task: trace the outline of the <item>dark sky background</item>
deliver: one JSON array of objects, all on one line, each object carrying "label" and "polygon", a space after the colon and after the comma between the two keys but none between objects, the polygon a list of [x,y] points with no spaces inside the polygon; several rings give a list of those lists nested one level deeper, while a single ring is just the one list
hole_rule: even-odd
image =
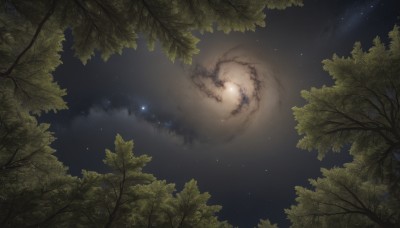
[{"label": "dark sky background", "polygon": [[[400,0],[305,0],[303,8],[290,8],[283,11],[267,10],[266,28],[259,28],[254,32],[225,34],[218,32],[211,34],[200,35],[200,54],[195,57],[191,66],[169,61],[158,47],[154,52],[148,52],[144,40],[139,40],[138,50],[124,50],[123,55],[115,55],[104,63],[97,54],[85,67],[78,60],[71,49],[73,39],[68,31],[62,58],[64,64],[55,71],[55,80],[69,92],[65,98],[70,109],[54,114],[48,114],[41,117],[42,121],[51,123],[57,139],[53,144],[57,155],[70,169],[71,174],[80,175],[82,169],[104,172],[106,168],[102,163],[105,148],[113,148],[114,137],[118,132],[126,139],[135,139],[135,154],[147,154],[154,158],[145,170],[154,174],[157,178],[176,183],[179,192],[183,184],[193,178],[197,180],[201,191],[207,191],[212,195],[211,203],[224,206],[219,217],[238,227],[254,227],[260,218],[267,218],[283,227],[290,226],[283,211],[295,202],[294,186],[299,185],[308,186],[308,179],[320,176],[320,168],[338,166],[351,159],[347,153],[329,155],[322,161],[317,161],[316,152],[308,152],[295,148],[299,137],[295,130],[295,123],[291,108],[305,104],[299,91],[333,83],[329,75],[322,70],[321,60],[332,57],[333,53],[348,56],[355,41],[361,41],[364,49],[371,47],[373,37],[379,36],[387,43],[387,34],[396,23],[400,24]],[[225,61],[218,75],[212,74],[218,61]],[[218,82],[229,83],[234,86],[232,91],[228,91],[228,84],[218,87]],[[221,97],[223,101],[218,101],[205,90]],[[250,67],[254,68],[255,75],[251,78]],[[261,83],[256,88],[255,79]],[[238,112],[233,115],[233,110],[238,108]]]}]

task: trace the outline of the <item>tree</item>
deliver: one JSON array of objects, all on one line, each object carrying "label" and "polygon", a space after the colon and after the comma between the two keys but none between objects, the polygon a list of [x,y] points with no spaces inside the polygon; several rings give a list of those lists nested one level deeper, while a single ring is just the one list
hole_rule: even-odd
[{"label": "tree", "polygon": [[177,227],[177,228],[190,227],[211,227],[209,228],[218,227],[231,227],[225,222],[220,222],[215,215],[222,207],[217,205],[211,206],[207,205],[207,202],[211,196],[207,193],[200,193],[196,181],[192,179],[187,183],[185,185],[182,191],[176,194],[176,197],[170,202],[169,206],[165,212],[167,214],[169,226],[172,228]]},{"label": "tree", "polygon": [[307,101],[306,106],[293,108],[295,117],[298,122],[296,129],[303,138],[299,141],[298,146],[304,149],[317,149],[321,160],[329,150],[340,152],[350,144],[350,152],[354,157],[354,162],[345,164],[344,168],[322,169],[323,177],[315,180],[309,180],[314,190],[296,186],[297,204],[285,210],[292,223],[292,227],[400,227],[400,158],[400,76],[400,31],[396,25],[389,35],[391,41],[388,48],[376,37],[373,43],[373,47],[367,52],[363,51],[359,42],[355,44],[351,57],[343,58],[334,55],[332,60],[323,60],[324,68],[333,78],[335,83],[332,87],[313,88],[309,91],[302,91],[302,95]]},{"label": "tree", "polygon": [[137,206],[137,209],[134,209],[139,212],[135,221],[135,225],[139,227],[165,227],[169,222],[166,212],[169,208],[170,203],[173,199],[173,195],[172,195],[175,190],[175,184],[167,184],[166,181],[155,181],[150,184],[143,186],[139,189],[140,193],[138,193],[142,196]]},{"label": "tree", "polygon": [[[105,162],[112,171],[106,174],[85,171],[82,178],[72,177],[67,173],[67,169],[53,154],[54,150],[50,145],[54,140],[48,124],[38,123],[36,117],[44,112],[61,110],[67,107],[62,97],[67,93],[53,81],[52,73],[61,63],[60,56],[65,29],[71,29],[74,39],[74,51],[84,64],[93,56],[95,51],[100,51],[104,60],[114,53],[121,53],[124,48],[135,48],[138,34],[143,35],[148,42],[149,50],[153,49],[156,42],[160,43],[165,53],[171,60],[180,59],[186,63],[191,63],[191,57],[199,51],[195,46],[199,40],[193,35],[196,31],[203,32],[212,32],[214,28],[225,32],[254,30],[258,26],[264,26],[264,6],[281,9],[294,5],[302,5],[300,0],[265,0],[248,1],[230,0],[226,1],[212,0],[208,1],[124,0],[109,1],[103,0],[38,0],[34,1],[14,0],[0,1],[0,187],[0,227],[72,227],[102,226],[109,227],[131,226],[147,219],[147,226],[163,224],[167,221],[179,221],[177,226],[205,227],[224,227],[229,225],[224,222],[219,222],[215,214],[220,207],[206,205],[209,195],[199,193],[195,182],[189,182],[183,191],[175,196],[171,195],[172,185],[161,182],[155,182],[153,175],[141,173],[141,168],[151,159],[146,156],[136,157],[132,155],[132,142],[126,142],[118,135],[116,141],[116,152],[107,151]],[[148,188],[154,188],[152,194],[142,194]],[[182,197],[189,201],[183,203]],[[140,208],[138,213],[133,208]],[[156,199],[162,199],[159,203]]]},{"label": "tree", "polygon": [[278,225],[276,224],[272,224],[269,219],[263,220],[265,219],[260,219],[259,224],[258,223],[257,228],[278,228]]},{"label": "tree", "polygon": [[158,40],[166,54],[171,60],[178,58],[187,63],[191,63],[191,57],[199,51],[195,46],[199,39],[193,35],[193,31],[212,32],[216,28],[225,32],[255,30],[256,26],[264,26],[265,15],[263,11],[265,7],[283,9],[290,6],[302,6],[302,0],[258,0],[246,1],[238,0],[220,1],[216,0],[206,1],[191,0],[187,1],[171,0],[142,0],[138,1],[132,0],[119,0],[115,1],[97,0],[84,1],[80,0],[39,0],[34,2],[17,0],[1,1],[1,9],[6,13],[17,14],[34,24],[38,24],[36,31],[40,32],[44,24],[49,20],[56,22],[62,30],[71,28],[74,38],[74,49],[78,57],[85,63],[94,54],[94,50],[100,50],[104,59],[115,53],[120,53],[125,48],[136,48],[136,40],[139,34],[143,35],[148,42],[148,46],[151,51]]},{"label": "tree", "polygon": [[323,177],[315,180],[310,179],[310,183],[315,190],[310,190],[306,188],[298,186],[296,188],[297,200],[297,205],[285,210],[288,217],[292,223],[292,227],[389,227],[399,227],[400,223],[400,202],[393,197],[389,192],[388,186],[381,182],[372,180],[364,168],[364,161],[357,159],[354,162],[345,164],[343,168],[321,169]]},{"label": "tree", "polygon": [[49,124],[38,124],[35,118],[29,115],[9,93],[11,91],[0,91],[0,187],[0,227],[45,226],[50,226],[56,222],[61,222],[65,217],[74,198],[75,190],[76,178],[67,175],[67,169],[52,154],[54,150],[49,145],[55,139],[48,130]]},{"label": "tree", "polygon": [[156,181],[141,188],[143,196],[138,205],[139,210],[134,210],[139,212],[134,226],[141,227],[216,227],[231,227],[228,223],[219,221],[217,216],[215,214],[222,208],[219,206],[211,206],[206,204],[210,196],[208,193],[201,193],[198,189],[196,181],[192,180],[187,183],[181,192],[173,195],[175,188],[173,184],[168,184],[164,181]]},{"label": "tree", "polygon": [[0,76],[0,186],[0,227],[45,226],[51,226],[61,222],[66,218],[75,196],[75,187],[77,179],[67,174],[67,168],[62,165],[53,154],[54,150],[49,146],[54,140],[53,134],[48,131],[50,124],[39,124],[31,113],[39,114],[44,111],[57,110],[67,108],[62,98],[66,91],[59,88],[57,84],[53,82],[51,72],[61,63],[59,54],[63,37],[62,31],[45,29],[36,38],[36,42],[32,44],[30,49],[22,50],[29,38],[25,35],[34,33],[31,25],[14,16],[1,14],[0,19],[0,54],[1,58],[0,69],[6,69]]},{"label": "tree", "polygon": [[354,155],[361,155],[365,157],[368,166],[376,176],[385,179],[397,193],[399,199],[400,144],[400,34],[399,29],[396,25],[389,35],[391,42],[387,49],[378,37],[374,41],[373,47],[367,52],[362,51],[360,42],[355,44],[351,57],[343,58],[334,55],[332,60],[323,60],[324,68],[335,79],[335,85],[329,87],[313,88],[309,91],[302,91],[302,96],[308,101],[304,107],[293,107],[295,118],[298,122],[296,129],[303,138],[299,141],[298,146],[304,149],[317,149],[321,160],[329,149],[338,152],[347,145],[351,145],[350,153]]},{"label": "tree", "polygon": [[228,227],[227,223],[219,221],[215,214],[220,210],[221,206],[210,206],[206,204],[210,196],[208,193],[200,193],[194,180],[187,183],[182,191],[174,196],[172,194],[175,190],[174,184],[168,184],[164,181],[157,181],[151,174],[143,173],[142,168],[150,161],[150,157],[143,155],[138,157],[133,155],[132,151],[133,147],[133,141],[124,141],[120,135],[117,135],[115,142],[115,152],[106,151],[106,158],[103,162],[112,169],[111,173],[101,174],[94,172],[84,171],[81,181],[81,191],[81,199],[74,204],[73,208],[75,212],[73,216],[74,220],[69,220],[66,226],[76,225],[84,227],[176,227]]},{"label": "tree", "polygon": [[120,135],[117,135],[115,141],[115,152],[106,149],[106,156],[104,163],[111,169],[111,173],[101,174],[94,172],[84,171],[82,181],[88,183],[92,183],[92,186],[87,189],[83,196],[84,200],[77,210],[81,213],[82,222],[85,226],[100,227],[123,227],[128,226],[133,223],[132,219],[133,215],[132,207],[140,197],[137,193],[136,188],[150,183],[155,179],[151,174],[143,173],[142,168],[150,161],[150,157],[144,155],[137,157],[132,154],[133,145],[133,141],[124,141]]},{"label": "tree", "polygon": [[[67,92],[62,89],[53,81],[52,72],[61,64],[60,55],[62,48],[61,43],[64,39],[63,31],[59,29],[53,24],[48,23],[48,27],[42,28],[41,33],[35,34],[34,26],[25,20],[10,14],[0,14],[0,55],[1,59],[0,64],[0,92],[14,101],[16,106],[20,105],[23,110],[35,114],[39,114],[43,112],[62,110],[68,108],[62,98]],[[35,36],[35,42],[31,43],[31,36]],[[29,42],[29,48],[26,47]]]},{"label": "tree", "polygon": [[288,7],[295,6],[303,6],[303,1],[301,0],[267,0],[266,2],[267,8],[272,9],[284,9]]}]

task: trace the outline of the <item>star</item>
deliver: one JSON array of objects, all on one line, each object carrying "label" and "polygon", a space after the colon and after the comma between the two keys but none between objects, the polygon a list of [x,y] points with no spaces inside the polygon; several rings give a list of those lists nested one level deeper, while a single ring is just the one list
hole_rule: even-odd
[{"label": "star", "polygon": [[144,106],[141,106],[141,110],[144,111],[146,110],[146,106],[142,105]]}]

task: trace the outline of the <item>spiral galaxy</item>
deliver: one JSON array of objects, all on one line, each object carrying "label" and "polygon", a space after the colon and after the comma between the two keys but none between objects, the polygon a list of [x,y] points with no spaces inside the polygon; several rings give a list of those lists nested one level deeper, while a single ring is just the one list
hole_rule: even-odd
[{"label": "spiral galaxy", "polygon": [[[202,124],[196,127],[198,135],[205,135],[206,141],[213,141],[215,139],[224,141],[232,139],[249,127],[252,121],[256,119],[261,110],[261,106],[268,105],[270,110],[273,104],[276,104],[279,99],[279,81],[271,74],[262,58],[259,57],[252,52],[241,47],[237,46],[223,53],[216,60],[206,61],[202,64],[196,64],[191,71],[190,79],[195,88],[203,99],[202,100],[206,105],[202,106],[202,117],[198,114]],[[263,100],[267,94],[269,98],[268,102]]]},{"label": "spiral galaxy", "polygon": [[[139,120],[144,120],[156,129],[169,133],[186,144],[201,143],[221,143],[230,141],[247,132],[255,126],[260,127],[264,121],[270,118],[270,114],[280,102],[282,87],[280,82],[268,65],[271,61],[259,54],[252,48],[245,48],[239,45],[226,51],[217,49],[212,52],[203,54],[202,59],[197,59],[195,65],[176,68],[173,74],[165,75],[162,85],[166,92],[160,93],[163,103],[157,103],[127,98],[125,103],[117,107],[117,102],[110,100],[101,104],[102,109],[119,109],[128,106],[128,114],[134,116]],[[124,99],[118,98],[119,104]],[[148,80],[152,86],[151,79]]]},{"label": "spiral galaxy", "polygon": [[214,100],[218,103],[226,102],[226,100],[232,99],[237,101],[233,103],[228,117],[234,117],[245,112],[250,116],[258,110],[262,94],[263,82],[262,76],[257,68],[257,63],[252,61],[246,56],[241,56],[235,53],[236,47],[223,54],[216,62],[214,66],[208,67],[200,65],[196,65],[194,72],[191,76],[191,80],[198,90],[209,98]]}]

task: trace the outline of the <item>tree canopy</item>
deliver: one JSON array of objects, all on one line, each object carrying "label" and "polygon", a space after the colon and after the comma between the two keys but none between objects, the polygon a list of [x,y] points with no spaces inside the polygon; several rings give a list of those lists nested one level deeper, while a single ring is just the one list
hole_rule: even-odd
[{"label": "tree canopy", "polygon": [[350,146],[350,154],[356,158],[352,163],[346,164],[344,168],[322,169],[323,177],[316,180],[309,180],[315,190],[311,190],[301,187],[296,187],[297,205],[290,207],[286,212],[294,227],[398,227],[400,223],[400,157],[400,57],[400,29],[396,26],[389,34],[390,44],[386,47],[378,37],[374,39],[372,47],[367,51],[363,51],[360,43],[356,43],[350,57],[339,57],[335,54],[332,59],[323,61],[324,69],[334,78],[334,85],[320,88],[313,88],[309,91],[302,91],[302,95],[308,103],[302,107],[293,107],[295,118],[298,122],[296,129],[302,137],[297,145],[301,148],[310,150],[316,149],[321,160],[328,151],[339,152]]},{"label": "tree canopy", "polygon": [[[83,178],[71,177],[65,173],[66,169],[58,162],[54,158],[46,163],[34,164],[41,167],[20,167],[18,172],[3,171],[1,178],[2,187],[1,192],[0,217],[2,227],[35,227],[39,226],[50,227],[69,227],[73,226],[82,227],[208,227],[231,227],[228,223],[219,221],[215,214],[222,208],[219,206],[206,204],[211,196],[207,193],[200,193],[196,181],[192,180],[187,183],[181,192],[175,193],[175,186],[164,181],[158,181],[153,175],[143,172],[142,168],[151,160],[147,155],[136,156],[132,153],[133,141],[125,141],[118,134],[115,141],[115,153],[107,149],[104,163],[111,169],[110,173],[101,174],[93,171],[83,171]],[[41,155],[42,162],[46,159]]]},{"label": "tree canopy", "polygon": [[271,220],[265,219],[267,220],[261,219],[260,218],[259,225],[258,223],[257,228],[278,228],[278,225],[277,224],[273,224],[269,221]]},{"label": "tree canopy", "polygon": [[136,48],[136,41],[139,35],[144,37],[147,41],[149,49],[153,49],[156,42],[160,43],[165,53],[171,60],[180,59],[189,64],[193,55],[199,52],[196,45],[199,40],[193,32],[211,32],[215,29],[223,31],[227,33],[231,31],[254,31],[257,26],[265,26],[265,7],[273,9],[283,9],[290,6],[302,6],[302,0],[245,0],[233,0],[223,1],[215,0],[207,1],[191,0],[187,1],[171,0],[139,0],[117,0],[113,1],[99,0],[84,1],[80,0],[46,0],[30,1],[12,0],[10,1],[1,1],[0,6],[5,13],[21,16],[33,25],[38,25],[35,31],[40,31],[50,21],[57,24],[60,29],[70,28],[74,37],[74,49],[77,56],[85,63],[93,56],[95,50],[100,51],[103,59],[108,59],[113,53],[121,53],[124,48]]},{"label": "tree canopy", "polygon": [[[188,181],[180,192],[176,192],[175,186],[142,171],[151,158],[147,156],[134,156],[133,151],[133,142],[124,140],[117,134],[115,142],[115,151],[107,150],[104,162],[111,170],[107,174],[84,170],[82,177],[74,177],[68,174],[67,168],[53,155],[54,150],[50,145],[54,140],[48,124],[38,123],[36,117],[43,112],[65,110],[67,106],[62,97],[67,93],[53,80],[52,73],[61,63],[60,55],[65,30],[70,29],[74,39],[73,48],[77,57],[85,64],[97,51],[105,61],[113,54],[122,52],[123,48],[136,48],[138,37],[143,37],[151,51],[158,42],[171,61],[178,59],[190,64],[192,56],[200,52],[195,45],[200,41],[197,34],[218,30],[228,33],[232,31],[254,31],[258,26],[265,26],[265,9],[282,9],[292,6],[302,6],[302,0],[229,0],[225,1],[133,0],[40,0],[34,1],[10,0],[0,2],[0,157],[0,227],[122,227],[231,227],[227,222],[219,220],[216,214],[222,207],[208,204],[209,193],[201,193],[195,180]],[[400,30],[396,26],[389,34],[390,44],[386,46],[377,37],[369,50],[365,52],[357,42],[350,57],[339,57],[335,54],[332,59],[323,61],[324,69],[334,78],[334,85],[301,92],[308,104],[293,109],[298,124],[296,128],[302,138],[297,145],[301,148],[310,150],[317,149],[320,160],[330,151],[339,152],[350,146],[350,153],[356,158],[342,168],[322,169],[322,177],[309,182],[313,188],[296,187],[297,204],[286,210],[293,227],[398,227],[400,222],[400,64]],[[267,220],[260,220],[258,227],[278,227]]]},{"label": "tree canopy", "polygon": [[311,179],[310,183],[314,190],[298,186],[296,188],[297,200],[297,205],[285,210],[292,223],[292,227],[398,227],[400,220],[400,202],[389,193],[388,185],[386,185],[380,181],[375,181],[370,178],[364,167],[364,161],[360,160],[355,161],[344,165],[344,168],[322,169],[323,177],[319,178],[315,180]]},{"label": "tree canopy", "polygon": [[391,42],[387,49],[378,37],[373,41],[373,47],[367,52],[363,51],[359,42],[355,44],[351,57],[344,58],[334,55],[332,59],[323,61],[325,70],[335,79],[335,85],[330,87],[313,88],[309,91],[302,91],[302,96],[309,102],[303,107],[293,107],[295,118],[299,122],[296,128],[303,137],[297,145],[304,149],[317,149],[319,153],[319,158],[323,158],[328,150],[339,152],[346,145],[351,145],[350,153],[354,155],[362,155],[366,157],[371,168],[376,172],[395,182],[398,177],[400,166],[399,154],[400,148],[400,64],[400,29],[396,26],[389,34]]},{"label": "tree canopy", "polygon": [[68,170],[57,158],[51,145],[55,138],[49,130],[49,124],[38,123],[37,116],[44,112],[62,110],[68,108],[62,97],[67,93],[53,79],[52,73],[62,63],[60,55],[65,31],[71,29],[73,37],[73,48],[77,57],[85,64],[98,51],[105,61],[114,53],[121,53],[124,48],[136,48],[138,36],[144,37],[151,51],[158,42],[167,56],[173,61],[179,59],[189,64],[193,55],[199,52],[196,46],[199,40],[195,34],[220,30],[227,33],[231,31],[254,31],[257,26],[265,26],[265,8],[279,9],[302,4],[301,0],[248,0],[244,1],[234,0],[223,1],[217,0],[202,1],[156,0],[38,0],[34,1],[14,0],[0,1],[0,193],[0,227],[186,227],[230,227],[229,223],[218,220],[216,214],[222,207],[215,205],[208,205],[209,194],[200,192],[195,180],[189,181],[179,193],[175,193],[175,185],[156,179],[153,175],[143,172],[142,168],[150,161],[150,157],[133,155],[133,141],[125,141],[118,134],[115,141],[115,151],[107,150],[104,162],[110,169],[109,173],[99,173],[91,171],[83,171],[82,177],[74,177],[68,174]]}]

